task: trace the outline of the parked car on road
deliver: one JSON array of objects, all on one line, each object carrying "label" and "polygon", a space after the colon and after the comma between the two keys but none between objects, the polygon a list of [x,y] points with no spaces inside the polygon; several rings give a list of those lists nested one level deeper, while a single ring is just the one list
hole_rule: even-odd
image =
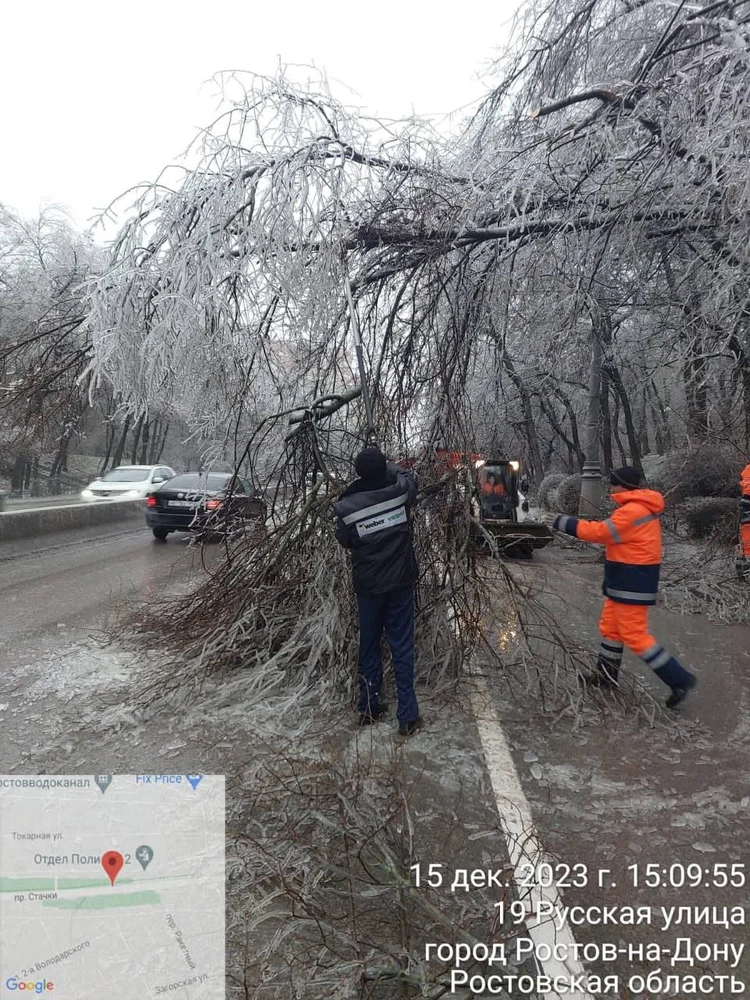
[{"label": "parked car on road", "polygon": [[86,501],[106,500],[132,498],[145,498],[148,492],[176,475],[173,469],[164,465],[121,465],[103,475],[81,491],[81,498]]},{"label": "parked car on road", "polygon": [[266,509],[265,500],[244,480],[229,473],[185,473],[177,476],[150,492],[146,498],[146,521],[156,540],[165,541],[170,533],[177,531],[220,536],[252,519],[265,521]]}]

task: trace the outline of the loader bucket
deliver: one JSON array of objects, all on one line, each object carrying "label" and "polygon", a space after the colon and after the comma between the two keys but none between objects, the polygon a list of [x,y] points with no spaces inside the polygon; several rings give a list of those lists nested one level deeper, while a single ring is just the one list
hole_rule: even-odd
[{"label": "loader bucket", "polygon": [[549,544],[554,538],[552,530],[546,525],[540,522],[483,519],[481,523],[482,528],[495,539],[501,552],[511,557],[524,558],[531,558],[534,550],[542,548]]}]

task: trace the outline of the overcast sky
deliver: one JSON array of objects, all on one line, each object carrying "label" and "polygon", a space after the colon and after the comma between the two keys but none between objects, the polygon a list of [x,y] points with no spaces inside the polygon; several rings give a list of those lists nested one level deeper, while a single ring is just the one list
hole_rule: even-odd
[{"label": "overcast sky", "polygon": [[327,73],[338,98],[376,114],[397,118],[415,112],[426,114],[447,113],[478,99],[488,88],[487,68],[505,37],[516,0],[465,0],[457,4],[409,0],[363,3],[326,0],[215,0],[198,4],[191,0],[67,0],[22,0],[3,6],[3,48],[0,66],[3,148],[0,158],[0,202],[32,216],[45,201],[66,204],[80,227],[124,190],[139,182],[151,180],[184,150],[200,126],[210,124],[217,106],[216,89],[204,84],[218,71],[237,69],[273,74],[279,62],[315,65]]}]

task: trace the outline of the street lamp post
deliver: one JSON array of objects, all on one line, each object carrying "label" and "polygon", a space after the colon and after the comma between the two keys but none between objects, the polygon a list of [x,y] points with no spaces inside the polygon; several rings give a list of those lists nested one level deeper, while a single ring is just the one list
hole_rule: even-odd
[{"label": "street lamp post", "polygon": [[583,517],[596,518],[602,515],[602,484],[600,460],[600,424],[601,406],[600,402],[602,357],[602,346],[597,324],[592,323],[592,348],[589,378],[589,390],[583,466],[579,507],[579,515]]}]

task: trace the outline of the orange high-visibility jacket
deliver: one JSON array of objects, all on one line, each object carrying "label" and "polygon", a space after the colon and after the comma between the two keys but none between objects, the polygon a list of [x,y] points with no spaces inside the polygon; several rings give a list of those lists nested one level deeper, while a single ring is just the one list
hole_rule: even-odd
[{"label": "orange high-visibility jacket", "polygon": [[612,499],[618,509],[605,521],[592,521],[561,515],[555,520],[555,527],[584,541],[605,545],[605,573],[603,593],[613,601],[626,604],[651,605],[656,603],[662,554],[662,543],[659,516],[664,508],[664,498],[657,490],[639,489],[613,494]]},{"label": "orange high-visibility jacket", "polygon": [[740,540],[743,554],[747,557],[750,555],[750,463],[741,472],[740,480],[741,498],[739,502],[740,512]]}]

